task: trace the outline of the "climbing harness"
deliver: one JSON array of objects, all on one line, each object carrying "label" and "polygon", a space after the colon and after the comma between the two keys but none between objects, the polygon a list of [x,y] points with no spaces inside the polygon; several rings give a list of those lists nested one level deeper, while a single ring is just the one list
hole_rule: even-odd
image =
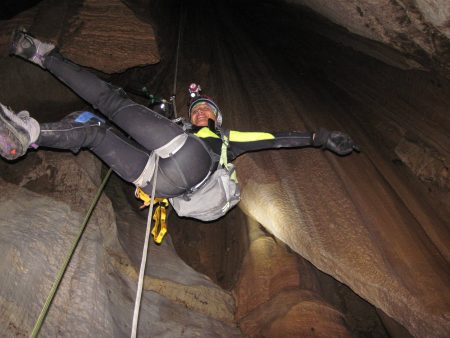
[{"label": "climbing harness", "polygon": [[169,199],[172,205],[179,217],[189,217],[204,221],[213,221],[223,216],[240,201],[240,189],[237,180],[235,168],[232,163],[228,163],[227,154],[227,150],[229,146],[229,135],[230,131],[225,129],[220,129],[222,141],[222,148],[218,168],[207,177],[201,185],[182,195]]},{"label": "climbing harness", "polygon": [[50,306],[59,287],[61,281],[63,277],[68,265],[75,251],[83,233],[91,216],[94,209],[109,178],[113,170],[110,168],[103,180],[95,196],[80,228],[78,235],[74,241],[66,257],[62,266],[59,271],[53,284],[49,294],[37,319],[29,338],[37,337]]}]

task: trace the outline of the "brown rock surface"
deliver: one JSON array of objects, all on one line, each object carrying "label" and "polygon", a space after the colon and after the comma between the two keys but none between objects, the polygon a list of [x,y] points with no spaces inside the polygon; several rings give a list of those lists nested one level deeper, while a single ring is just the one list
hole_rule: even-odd
[{"label": "brown rock surface", "polygon": [[240,321],[241,330],[249,337],[325,337],[353,337],[346,327],[342,314],[324,302],[317,298],[317,295],[310,292],[297,290],[288,290],[278,293],[263,306],[258,308]]},{"label": "brown rock surface", "polygon": [[445,189],[450,189],[449,165],[443,157],[440,157],[438,153],[434,152],[426,146],[404,139],[402,139],[396,147],[395,152],[401,161],[406,164],[413,174],[423,181],[435,183],[439,187]]},{"label": "brown rock surface", "polygon": [[[2,180],[0,198],[0,231],[2,260],[0,266],[0,335],[4,336],[29,334],[59,268],[79,228],[99,184],[101,163],[86,151],[76,156],[69,153],[56,153],[40,151],[13,165],[0,162],[2,177],[7,178],[9,182]],[[112,209],[111,201],[103,194],[68,269],[41,331],[44,336],[70,336],[123,337],[129,334],[133,311],[138,265],[134,265],[129,256],[141,250],[145,220],[127,206],[126,216],[120,214],[120,208]],[[196,272],[181,261],[175,253],[169,237],[162,246],[151,245],[141,309],[139,331],[142,336],[175,337],[183,333],[188,336],[222,336],[239,337],[240,333],[233,323],[234,302],[230,294],[221,289],[204,276]],[[123,247],[118,241],[125,230],[132,234],[134,243],[124,240],[125,245],[133,245],[132,249]],[[122,204],[121,195],[115,194],[115,206]]]},{"label": "brown rock surface", "polygon": [[324,301],[315,291],[318,287],[318,282],[313,274],[309,273],[301,274],[306,270],[300,271],[296,255],[289,252],[285,246],[263,232],[255,222],[250,222],[249,227],[250,245],[242,265],[238,283],[233,291],[237,302],[236,318],[243,333],[251,337],[306,337],[310,336],[319,337],[351,337],[352,335],[346,326],[344,316],[340,312]]},{"label": "brown rock surface", "polygon": [[[401,0],[397,1],[385,0],[374,1],[366,0],[335,1],[331,0],[282,0],[279,2],[287,2],[304,6],[319,14],[338,25],[357,35],[382,44],[398,52],[407,59],[404,64],[414,68],[440,69],[450,79],[450,58],[449,54],[450,48],[450,7],[447,0],[421,0],[413,1]],[[315,26],[324,34],[343,43],[388,62],[399,65],[397,61],[400,55],[396,55],[381,46],[340,34],[338,29],[328,29],[324,26],[320,28]]]},{"label": "brown rock surface", "polygon": [[[363,153],[342,158],[316,149],[284,150],[245,155],[238,162],[238,174],[243,186],[242,207],[277,237],[316,266],[349,286],[360,295],[406,326],[417,337],[448,337],[450,330],[449,232],[448,221],[450,214],[448,189],[440,190],[438,195],[434,186],[423,186],[393,151],[402,140],[416,140],[449,164],[449,125],[450,87],[445,80],[434,74],[400,71],[335,45],[309,30],[298,29],[299,20],[294,20],[294,24],[283,27],[289,20],[289,12],[261,12],[253,6],[244,9],[225,11],[221,20],[193,9],[191,19],[199,25],[188,25],[185,33],[183,61],[180,71],[179,96],[182,101],[184,90],[194,78],[217,100],[226,117],[226,126],[242,130],[313,130],[319,126],[347,131],[360,143]],[[134,251],[137,242],[131,241],[130,251]],[[198,53],[199,44],[208,53]],[[168,304],[165,297],[158,304]],[[218,9],[211,4],[206,10]]]},{"label": "brown rock surface", "polygon": [[7,53],[11,33],[17,26],[23,26],[40,39],[55,43],[66,56],[79,64],[108,73],[124,72],[128,68],[156,63],[160,60],[154,32],[150,23],[137,18],[130,8],[119,0],[107,1],[88,0],[64,1],[46,0],[12,19],[0,23],[0,56]]},{"label": "brown rock surface", "polygon": [[[289,38],[303,31],[285,10],[276,11],[270,23],[263,17],[268,12],[249,9],[241,14],[247,18],[245,29],[241,30],[229,24],[227,33],[237,46],[228,54],[221,53],[220,64],[225,68],[233,69],[233,73],[218,72],[215,82],[227,84],[217,92],[223,112],[227,111],[227,126],[242,130],[314,130],[320,126],[335,130],[345,130],[362,145],[363,153],[344,157],[313,149],[270,151],[245,155],[237,160],[238,176],[243,187],[242,208],[272,233],[321,270],[347,285],[359,295],[405,326],[413,335],[423,337],[448,337],[450,329],[449,217],[449,190],[444,190],[438,203],[433,190],[428,190],[401,165],[396,164],[395,146],[406,135],[413,135],[436,152],[448,162],[450,147],[448,109],[450,102],[450,87],[446,81],[423,73],[400,71],[337,46],[331,47],[317,35],[304,34],[297,40]],[[252,50],[242,33],[246,28],[261,45]],[[265,30],[268,24],[278,29]],[[256,64],[244,60],[259,60]]]}]

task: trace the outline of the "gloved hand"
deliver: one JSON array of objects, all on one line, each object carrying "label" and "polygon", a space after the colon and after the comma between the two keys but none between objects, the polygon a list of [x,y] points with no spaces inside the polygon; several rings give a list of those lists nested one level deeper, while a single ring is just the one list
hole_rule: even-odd
[{"label": "gloved hand", "polygon": [[319,128],[315,133],[313,141],[313,146],[317,147],[321,147],[323,149],[328,149],[340,155],[346,155],[350,153],[354,150],[359,152],[360,150],[359,146],[355,144],[351,138],[346,134],[342,132],[338,131],[329,131],[323,128]]}]

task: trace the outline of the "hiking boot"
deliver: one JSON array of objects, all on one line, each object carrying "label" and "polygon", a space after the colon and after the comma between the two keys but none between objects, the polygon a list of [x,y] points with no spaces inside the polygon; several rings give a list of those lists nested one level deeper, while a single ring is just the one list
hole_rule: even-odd
[{"label": "hiking boot", "polygon": [[22,111],[17,114],[0,103],[0,156],[9,160],[13,160],[24,155],[26,153],[29,146],[36,141],[39,136],[40,130],[39,123],[34,119],[30,117],[28,111]]},{"label": "hiking boot", "polygon": [[52,44],[42,42],[29,34],[27,32],[24,28],[19,28],[14,31],[12,35],[12,39],[10,49],[10,54],[13,54],[28,60],[38,65],[43,68],[45,68],[44,63],[46,55],[56,47]]}]

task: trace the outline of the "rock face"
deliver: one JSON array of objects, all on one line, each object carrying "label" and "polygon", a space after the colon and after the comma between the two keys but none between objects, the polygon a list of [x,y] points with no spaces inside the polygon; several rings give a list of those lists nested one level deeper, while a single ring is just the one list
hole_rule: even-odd
[{"label": "rock face", "polygon": [[[373,1],[367,0],[335,1],[331,0],[281,0],[288,3],[302,5],[321,15],[352,33],[387,46],[399,52],[410,60],[405,62],[411,67],[417,68],[436,69],[446,74],[450,79],[450,7],[447,0],[420,0],[416,1],[398,0],[394,1],[388,0]],[[387,53],[379,53],[375,44],[368,45],[356,39],[352,40],[339,34],[331,29],[321,29],[322,33],[339,41],[348,44],[357,49],[389,62],[389,57],[385,57]],[[389,63],[399,65],[394,54]]]},{"label": "rock face", "polygon": [[[2,260],[0,266],[0,313],[0,331],[2,336],[28,335],[48,293],[56,273],[77,233],[89,204],[95,193],[100,179],[100,163],[91,155],[82,152],[79,156],[41,152],[30,155],[17,166],[1,163],[2,172],[12,184],[2,180],[0,199],[0,231]],[[136,250],[141,250],[145,219],[129,211],[125,222],[123,217],[116,223],[115,214],[109,199],[103,194],[60,287],[41,332],[45,336],[74,336],[121,337],[129,335],[134,303],[137,272],[128,255],[132,250],[125,251],[119,243],[117,227],[134,232]],[[140,335],[166,337],[185,336],[220,336],[239,337],[241,332],[233,325],[234,302],[230,294],[223,291],[204,276],[197,273],[180,260],[174,252],[169,238],[162,247],[151,244],[141,309],[139,331]]]},{"label": "rock face", "polygon": [[[350,287],[362,297],[402,324],[416,337],[448,337],[450,330],[449,218],[450,212],[447,172],[450,155],[449,121],[450,84],[438,76],[392,68],[326,40],[321,32],[330,28],[304,27],[293,10],[259,7],[251,6],[235,9],[219,4],[190,8],[187,16],[194,24],[185,27],[178,93],[179,101],[187,101],[184,89],[195,78],[218,103],[226,117],[226,126],[234,129],[266,131],[331,129],[347,131],[362,147],[363,153],[342,158],[316,149],[279,150],[246,155],[236,161],[243,190],[241,206],[249,216],[311,263]],[[135,275],[143,229],[136,231],[136,223],[144,224],[143,218],[129,211],[117,216],[119,245],[115,237],[111,208],[102,209],[106,223],[98,222],[99,233],[88,233],[99,245],[88,250],[87,264],[79,264],[70,279],[77,287],[66,289],[57,309],[72,311],[63,307],[73,301],[76,316],[85,310],[78,296],[87,284],[87,294],[96,296],[104,323],[88,323],[83,329],[108,336],[128,334]],[[240,335],[231,321],[233,309],[231,296],[180,262],[173,253],[167,253],[168,260],[150,260],[156,267],[147,279],[143,310],[149,321],[141,322],[143,333],[152,325],[154,335],[178,336],[186,329],[192,335]],[[317,326],[330,327],[336,335],[346,335],[341,314],[318,300],[314,290],[299,290],[298,276],[293,270],[283,271],[289,278],[279,280],[276,269],[265,271],[254,258],[256,249],[266,250],[264,257],[270,263],[270,250],[278,250],[268,238],[254,240],[253,249],[246,258],[239,285],[239,319],[249,334],[291,332],[286,323],[293,322],[297,331],[308,327],[296,321],[303,317],[317,321],[317,312],[328,314]],[[13,185],[3,184],[19,206],[14,206],[3,197],[5,215],[22,212],[44,224],[49,214],[30,214],[22,202],[29,190],[33,190],[38,204],[59,210],[60,215],[70,215],[70,220],[80,217],[79,213],[87,208],[78,184],[92,193],[98,183],[98,167],[92,166],[85,178],[70,162],[70,170],[56,170],[52,158],[31,157],[30,169],[24,168],[26,161],[18,161],[8,170],[0,170]],[[406,54],[408,67],[428,67],[446,72],[445,25],[429,12],[436,27],[421,24],[410,2],[396,12],[390,7],[403,2],[381,2],[387,18],[399,18],[401,29],[393,19],[384,24],[378,8],[369,8],[369,2],[332,2],[341,8],[358,3],[364,19],[372,12],[373,31],[348,27],[362,36],[383,42]],[[0,64],[2,71],[0,100],[12,105],[9,94],[19,101],[24,92],[40,91],[49,98],[37,76],[13,71],[8,60]],[[4,333],[26,333],[32,324],[36,309],[29,313],[20,297],[26,290],[19,289],[17,299],[5,298]],[[22,261],[16,248],[8,244],[4,254],[15,267],[1,283],[8,292],[17,279],[33,269]],[[62,310],[50,316],[53,326],[43,330],[57,336],[61,323],[76,335],[84,335],[69,323]],[[7,221],[2,236],[16,240],[36,231],[21,224],[12,228]],[[116,71],[123,69],[119,52],[114,65],[108,69],[102,60],[89,59],[86,65]],[[46,276],[29,277],[40,286],[39,299],[43,297],[51,279],[51,268]],[[55,30],[45,30],[47,10],[34,23],[40,37]],[[33,252],[26,251],[32,266],[34,253],[40,258],[53,257],[39,245]],[[31,23],[36,14],[36,8],[13,20]],[[160,313],[170,313],[172,332],[160,321]],[[13,24],[1,22],[2,42],[10,33]],[[53,245],[58,256],[66,239],[54,235],[61,245]],[[266,302],[247,297],[243,290],[254,292]],[[346,23],[349,15],[358,8],[340,13]],[[392,55],[375,50],[384,60]],[[157,80],[169,82],[162,71]],[[51,229],[42,224],[43,236]],[[51,205],[44,195],[58,201]],[[262,288],[251,289],[252,280]],[[169,242],[161,250],[172,250]],[[434,2],[417,2],[421,7]],[[258,274],[265,274],[266,279],[258,280]],[[65,176],[70,182],[59,184]],[[9,79],[16,81],[11,89]],[[91,317],[96,308],[87,311]],[[63,101],[54,100],[55,107]],[[48,39],[60,39],[56,34]]]},{"label": "rock face", "polygon": [[242,265],[240,277],[234,291],[237,301],[237,308],[236,317],[243,332],[250,337],[275,337],[298,336],[305,337],[309,336],[320,337],[353,337],[346,326],[344,316],[338,311],[324,301],[313,289],[317,284],[310,274],[302,275],[297,267],[298,263],[295,256],[287,252],[286,248],[276,243],[275,239],[266,235],[259,229],[258,224],[249,224],[250,240],[250,246]]},{"label": "rock face", "polygon": [[109,1],[84,0],[70,1],[58,1],[48,0],[41,3],[10,20],[0,23],[0,55],[6,55],[11,33],[15,27],[23,26],[43,41],[49,41],[56,44],[64,55],[79,64],[88,66],[109,73],[122,72],[129,68],[157,63],[160,59],[154,33],[151,24],[138,19],[134,14],[131,9],[119,0]]}]

